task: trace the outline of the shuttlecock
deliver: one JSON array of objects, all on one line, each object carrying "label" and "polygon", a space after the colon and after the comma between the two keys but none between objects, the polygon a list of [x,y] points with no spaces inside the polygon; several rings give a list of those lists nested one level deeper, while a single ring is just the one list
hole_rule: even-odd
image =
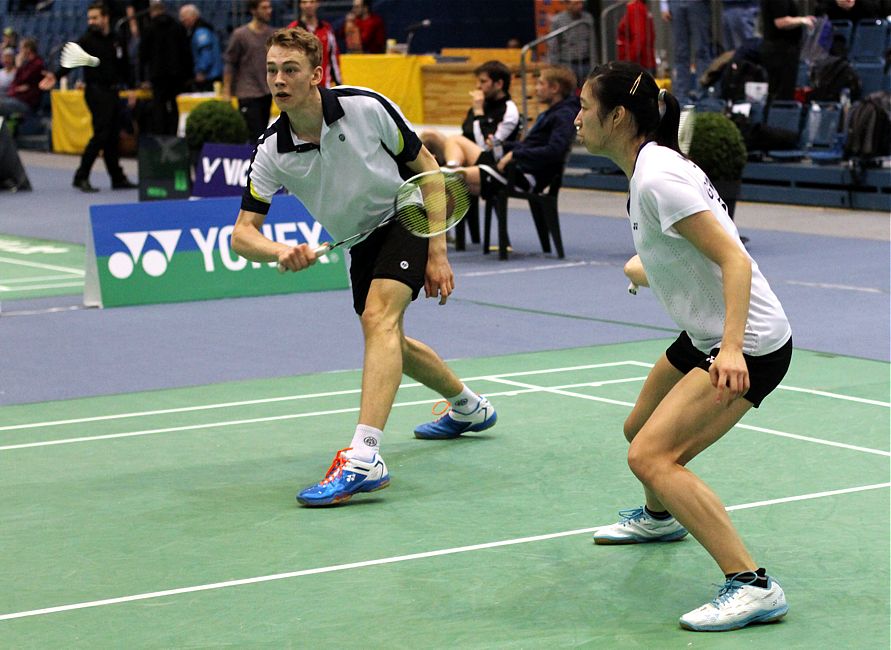
[{"label": "shuttlecock", "polygon": [[75,42],[67,42],[63,47],[61,52],[60,61],[61,66],[65,68],[72,68],[85,66],[90,67],[97,67],[100,62],[99,58],[89,54],[79,45]]}]

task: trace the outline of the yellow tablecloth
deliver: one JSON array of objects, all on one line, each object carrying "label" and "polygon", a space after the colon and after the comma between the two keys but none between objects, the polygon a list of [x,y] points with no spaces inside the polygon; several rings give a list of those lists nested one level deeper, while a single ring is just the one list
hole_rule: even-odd
[{"label": "yellow tablecloth", "polygon": [[[382,93],[399,105],[407,119],[414,123],[424,123],[423,94],[421,66],[435,63],[435,58],[429,55],[373,54],[355,54],[341,56],[341,67],[346,84],[367,87]],[[91,117],[84,100],[82,90],[54,90],[51,94],[53,151],[80,154],[92,136]],[[185,116],[199,104],[215,98],[211,93],[178,95],[177,100],[180,117],[180,131],[183,131]],[[148,91],[138,91],[140,100],[152,97]],[[272,116],[278,115],[278,110],[273,101]],[[237,107],[237,103],[233,98],[233,105]]]},{"label": "yellow tablecloth", "polygon": [[425,55],[376,54],[352,54],[341,56],[341,66],[344,82],[349,85],[368,87],[386,96],[400,106],[407,119],[414,123],[424,123],[422,76],[421,78],[421,66],[436,63],[436,57]]}]

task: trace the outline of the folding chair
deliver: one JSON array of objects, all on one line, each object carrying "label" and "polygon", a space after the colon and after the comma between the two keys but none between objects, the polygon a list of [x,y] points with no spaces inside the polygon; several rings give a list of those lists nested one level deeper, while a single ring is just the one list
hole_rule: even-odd
[{"label": "folding chair", "polygon": [[491,224],[493,209],[498,222],[498,243],[499,259],[504,260],[508,258],[509,239],[507,229],[508,198],[522,198],[528,201],[538,236],[545,254],[551,252],[550,240],[553,239],[557,255],[561,259],[565,257],[559,223],[558,204],[558,197],[568,156],[568,152],[559,171],[541,192],[515,190],[515,180],[518,173],[516,166],[511,166],[507,174],[508,183],[492,197],[486,200],[483,246],[483,254],[489,254]]}]

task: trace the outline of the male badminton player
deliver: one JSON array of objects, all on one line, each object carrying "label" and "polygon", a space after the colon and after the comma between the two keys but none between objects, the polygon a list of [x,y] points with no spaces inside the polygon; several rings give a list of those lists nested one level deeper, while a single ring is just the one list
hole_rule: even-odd
[{"label": "male badminton player", "polygon": [[[337,239],[344,239],[374,226],[392,202],[403,179],[417,173],[439,170],[435,159],[423,146],[397,106],[383,96],[367,89],[342,86],[332,89],[321,88],[321,44],[315,36],[303,29],[285,29],[275,32],[267,43],[267,82],[282,115],[259,139],[232,238],[233,249],[249,260],[277,263],[286,270],[299,271],[317,262],[317,253],[306,243],[293,247],[266,239],[261,228],[274,194],[282,185],[299,198],[309,211]],[[489,401],[467,388],[431,348],[403,332],[403,314],[409,303],[417,297],[421,289],[444,305],[454,289],[454,276],[448,261],[444,234],[428,239],[414,237],[393,221],[350,247],[350,272],[354,308],[361,321],[365,347],[359,420],[349,446],[337,452],[325,479],[301,491],[296,498],[305,506],[320,506],[346,501],[354,494],[386,488],[391,478],[380,454],[381,439],[403,372],[443,396],[452,407],[439,419],[416,427],[416,438],[445,439],[487,429],[495,424],[496,413]]]},{"label": "male badminton player", "polygon": [[721,198],[706,175],[680,153],[678,145],[679,104],[670,93],[660,91],[651,75],[634,63],[614,62],[593,69],[583,87],[576,125],[587,151],[609,157],[630,178],[629,216],[637,255],[625,268],[634,285],[649,286],[683,332],[654,365],[623,428],[629,443],[628,464],[645,489],[645,506],[623,511],[619,523],[598,529],[593,538],[597,544],[627,544],[676,541],[691,533],[708,551],[726,576],[717,598],[679,618],[682,628],[699,631],[723,631],[782,618],[788,607],[782,587],[752,559],[716,494],[685,465],[729,431],[751,407],[757,407],[787,373],[792,354],[791,328],[780,303],[744,246]]}]

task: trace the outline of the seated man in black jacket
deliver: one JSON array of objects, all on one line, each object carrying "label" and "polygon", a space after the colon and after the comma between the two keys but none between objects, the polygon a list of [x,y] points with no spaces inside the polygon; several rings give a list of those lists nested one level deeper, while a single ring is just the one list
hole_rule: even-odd
[{"label": "seated man in black jacket", "polygon": [[441,164],[453,167],[477,164],[482,152],[491,150],[493,145],[489,141],[498,144],[516,139],[519,133],[519,110],[509,94],[511,75],[510,69],[503,62],[492,60],[482,64],[474,70],[477,81],[476,89],[470,92],[472,104],[462,125],[462,133],[447,137],[436,131],[424,131],[421,135],[421,140]]},{"label": "seated man in black jacket", "polygon": [[543,68],[536,82],[536,99],[547,107],[539,116],[523,140],[503,143],[504,155],[498,158],[496,168],[487,165],[467,167],[462,170],[473,193],[486,195],[497,190],[498,185],[507,183],[508,166],[516,165],[515,186],[522,191],[542,191],[562,169],[567,155],[576,137],[574,121],[580,109],[579,99],[576,95],[576,76],[568,67],[560,66]]}]

